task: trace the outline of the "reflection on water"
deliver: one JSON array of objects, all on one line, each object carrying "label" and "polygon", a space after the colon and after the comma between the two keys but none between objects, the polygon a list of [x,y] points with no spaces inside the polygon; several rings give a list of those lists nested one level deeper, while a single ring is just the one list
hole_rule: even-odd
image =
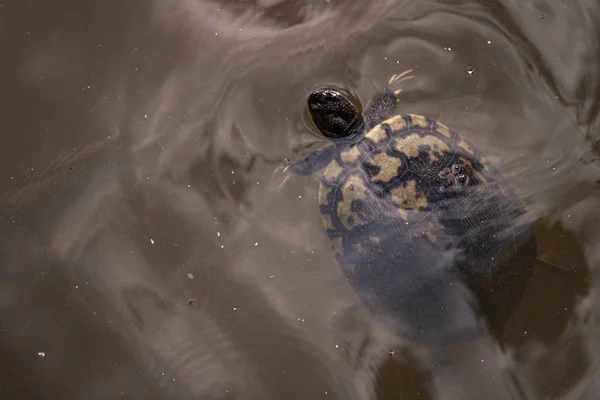
[{"label": "reflection on water", "polygon": [[[600,258],[597,192],[600,88],[599,7],[596,1],[416,1],[259,1],[213,2],[197,0],[142,2],[36,2],[24,1],[0,4],[0,112],[2,147],[0,221],[2,266],[0,274],[0,393],[3,398],[261,399],[524,398],[594,399],[598,383],[597,270]],[[314,178],[289,178],[284,184],[271,178],[278,165],[324,143],[306,128],[302,112],[307,93],[317,86],[334,85],[347,89],[365,103],[393,74],[411,68],[416,78],[404,83],[401,111],[427,115],[466,135],[504,173],[535,221],[540,250],[534,276],[501,341],[489,339],[448,349],[436,359],[427,354],[408,355],[364,309],[337,267],[320,220],[316,199],[318,183]]]}]

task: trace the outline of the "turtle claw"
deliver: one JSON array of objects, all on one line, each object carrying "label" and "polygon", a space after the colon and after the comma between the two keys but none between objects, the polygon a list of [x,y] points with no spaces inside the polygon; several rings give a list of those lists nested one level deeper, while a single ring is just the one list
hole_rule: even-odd
[{"label": "turtle claw", "polygon": [[[390,86],[404,81],[415,77],[414,75],[406,76],[408,74],[412,72],[414,70],[410,69],[401,73],[393,75],[388,82]],[[396,98],[396,101],[399,102],[400,100],[400,94],[402,91],[401,87],[393,92]]]},{"label": "turtle claw", "polygon": [[414,76],[413,75],[409,76],[405,76],[413,71],[413,69],[410,69],[398,74],[394,74],[390,79],[388,83],[390,85],[391,85],[410,79],[414,78]]},{"label": "turtle claw", "polygon": [[271,179],[271,183],[274,183],[278,185],[278,188],[281,188],[287,181],[290,177],[289,169],[291,164],[289,160],[286,160],[286,163],[275,168],[272,175]]}]

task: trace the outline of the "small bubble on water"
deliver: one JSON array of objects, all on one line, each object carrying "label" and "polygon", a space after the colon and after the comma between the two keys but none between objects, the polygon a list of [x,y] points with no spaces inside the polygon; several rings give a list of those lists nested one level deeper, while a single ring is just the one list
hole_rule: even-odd
[{"label": "small bubble on water", "polygon": [[37,354],[39,355],[37,356],[44,357],[46,356],[46,353],[42,351],[43,352],[38,352]]},{"label": "small bubble on water", "polygon": [[541,20],[545,19],[545,14],[541,14],[540,17],[540,19],[543,19]]},{"label": "small bubble on water", "polygon": [[187,276],[190,280],[193,280],[194,279],[194,275],[192,273],[188,273]]},{"label": "small bubble on water", "polygon": [[155,243],[153,239],[151,237],[150,239],[150,243],[153,244]]},{"label": "small bubble on water", "polygon": [[255,242],[254,246],[258,246],[258,242]]},{"label": "small bubble on water", "polygon": [[475,70],[471,67],[467,67],[466,70],[467,74],[470,76],[474,75],[475,74]]},{"label": "small bubble on water", "polygon": [[487,44],[491,44],[491,41],[489,40],[488,39]]}]

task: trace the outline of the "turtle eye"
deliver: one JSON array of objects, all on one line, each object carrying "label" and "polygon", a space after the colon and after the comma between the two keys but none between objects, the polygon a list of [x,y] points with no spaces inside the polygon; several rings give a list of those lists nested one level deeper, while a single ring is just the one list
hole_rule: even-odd
[{"label": "turtle eye", "polygon": [[458,164],[453,164],[452,167],[452,173],[456,175],[462,172],[462,167]]}]

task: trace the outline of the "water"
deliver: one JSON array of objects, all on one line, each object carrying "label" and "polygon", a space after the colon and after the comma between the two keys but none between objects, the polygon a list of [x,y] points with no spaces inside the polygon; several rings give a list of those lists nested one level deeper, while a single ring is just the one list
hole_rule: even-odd
[{"label": "water", "polygon": [[[7,193],[0,204],[0,354],[0,397],[8,399],[384,399],[445,398],[595,399],[600,355],[598,336],[599,197],[597,192],[600,94],[599,4],[595,1],[361,1],[236,1],[39,2],[15,0],[0,2],[0,111],[1,141],[0,193]],[[411,68],[415,78],[403,83],[402,111],[428,115],[464,134],[504,173],[535,221],[540,250],[533,278],[499,345],[491,338],[451,348],[433,361],[428,354],[407,357],[376,320],[366,314],[335,263],[317,208],[317,180],[293,177],[282,183],[275,171],[288,158],[295,158],[324,143],[307,127],[303,105],[310,90],[327,84],[346,88],[364,104],[394,74]]]}]

